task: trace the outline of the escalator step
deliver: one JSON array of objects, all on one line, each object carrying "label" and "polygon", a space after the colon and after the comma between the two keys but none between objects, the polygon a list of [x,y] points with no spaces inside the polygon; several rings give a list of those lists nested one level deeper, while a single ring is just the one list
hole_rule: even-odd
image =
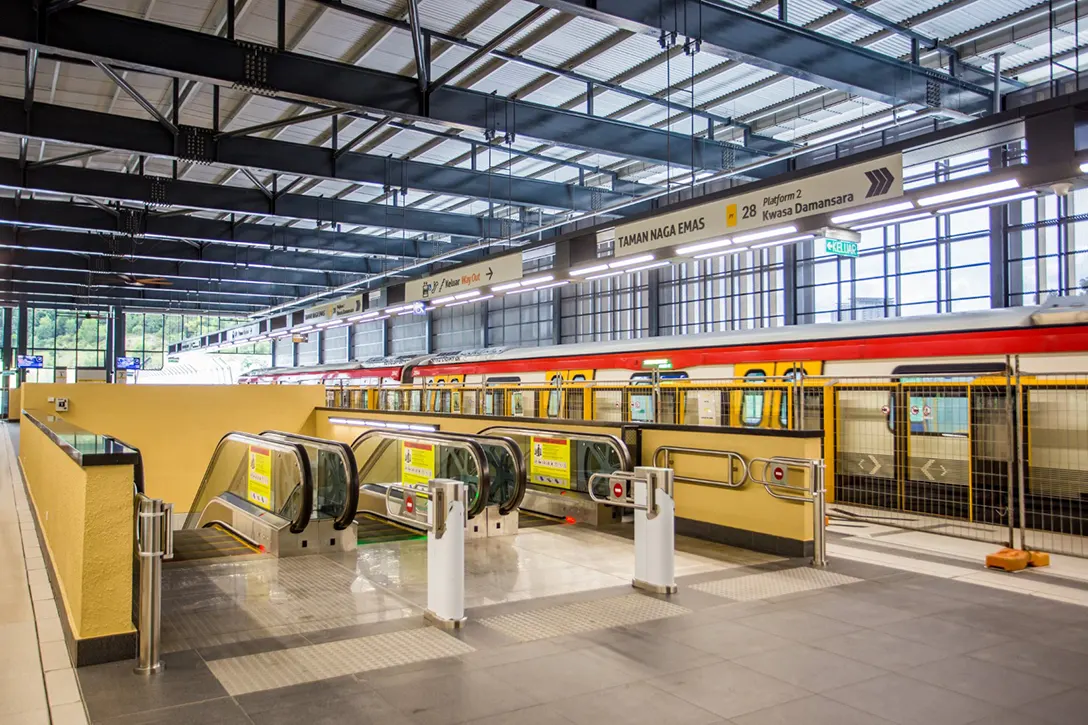
[{"label": "escalator step", "polygon": [[248,554],[259,553],[258,549],[220,527],[210,527],[208,528],[176,531],[174,535],[174,555],[170,562],[181,562]]},{"label": "escalator step", "polygon": [[532,512],[524,510],[519,510],[519,519],[518,523],[519,529],[540,527],[567,523],[565,519]]},{"label": "escalator step", "polygon": [[362,514],[356,518],[358,529],[358,544],[363,545],[413,540],[426,538],[425,534],[412,529],[370,514]]}]

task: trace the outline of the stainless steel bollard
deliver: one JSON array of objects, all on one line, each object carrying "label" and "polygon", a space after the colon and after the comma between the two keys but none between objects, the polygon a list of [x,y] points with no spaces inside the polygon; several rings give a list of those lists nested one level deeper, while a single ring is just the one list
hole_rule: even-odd
[{"label": "stainless steel bollard", "polygon": [[823,567],[827,565],[826,543],[826,512],[825,465],[823,461],[816,461],[812,467],[813,503],[814,521],[813,542],[814,546],[812,566],[817,567]]},{"label": "stainless steel bollard", "polygon": [[165,668],[160,656],[161,644],[161,605],[162,559],[170,555],[168,544],[172,541],[172,523],[169,515],[172,511],[172,505],[164,505],[162,500],[139,495],[137,499],[137,554],[139,559],[138,646],[138,663],[134,670],[135,674],[150,675],[160,672]]}]

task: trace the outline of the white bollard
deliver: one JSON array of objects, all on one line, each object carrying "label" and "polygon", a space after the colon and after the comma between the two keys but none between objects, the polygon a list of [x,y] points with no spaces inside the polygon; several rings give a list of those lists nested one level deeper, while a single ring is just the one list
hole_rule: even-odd
[{"label": "white bollard", "polygon": [[430,482],[432,495],[428,510],[429,527],[427,545],[427,610],[424,616],[431,622],[444,628],[459,628],[465,623],[465,569],[464,560],[466,519],[465,496],[465,487],[462,482],[448,479],[437,479]]},{"label": "white bollard", "polygon": [[634,534],[636,555],[634,587],[656,593],[671,594],[677,591],[675,580],[675,502],[673,497],[674,485],[672,468],[636,467],[633,488],[635,509]]}]

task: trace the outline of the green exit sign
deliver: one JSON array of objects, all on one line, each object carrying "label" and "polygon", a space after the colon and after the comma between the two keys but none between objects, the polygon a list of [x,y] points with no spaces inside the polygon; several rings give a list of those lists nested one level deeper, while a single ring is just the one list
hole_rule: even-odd
[{"label": "green exit sign", "polygon": [[826,253],[844,257],[848,257],[855,258],[859,256],[858,250],[859,248],[857,242],[827,238],[824,240]]}]

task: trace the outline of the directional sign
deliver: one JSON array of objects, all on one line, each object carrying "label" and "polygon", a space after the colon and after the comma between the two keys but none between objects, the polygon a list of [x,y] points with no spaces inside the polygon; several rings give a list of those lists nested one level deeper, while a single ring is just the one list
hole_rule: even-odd
[{"label": "directional sign", "polygon": [[614,255],[618,257],[707,240],[726,238],[746,232],[783,226],[805,217],[836,212],[902,195],[903,160],[900,153],[759,190],[617,226],[615,230]]},{"label": "directional sign", "polygon": [[[936,463],[936,459],[928,459],[926,463],[920,467],[920,472],[931,481],[935,482],[938,479],[933,475],[932,468]],[[943,479],[947,473],[947,468],[941,464],[937,464],[939,471],[938,475]]]},{"label": "directional sign", "polygon": [[855,258],[859,256],[859,245],[855,242],[828,238],[824,240],[825,252],[833,255],[845,257]]},{"label": "directional sign", "polygon": [[485,262],[450,269],[429,277],[409,281],[405,283],[405,302],[424,301],[450,296],[490,285],[522,279],[522,254],[516,253],[493,258]]}]

